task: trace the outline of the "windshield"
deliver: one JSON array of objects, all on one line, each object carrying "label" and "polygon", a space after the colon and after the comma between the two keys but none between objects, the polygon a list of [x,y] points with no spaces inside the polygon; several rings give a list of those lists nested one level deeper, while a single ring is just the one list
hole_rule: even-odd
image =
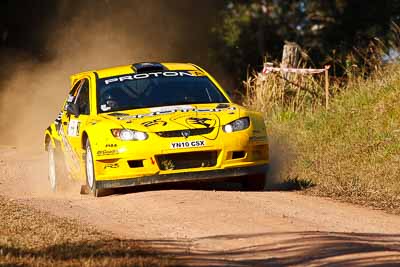
[{"label": "windshield", "polygon": [[198,76],[192,72],[180,71],[176,72],[172,71],[166,72],[146,73],[109,77],[98,80],[97,87],[97,100],[99,113],[152,107],[191,104],[214,103],[226,103],[230,102],[226,98],[206,76]]}]

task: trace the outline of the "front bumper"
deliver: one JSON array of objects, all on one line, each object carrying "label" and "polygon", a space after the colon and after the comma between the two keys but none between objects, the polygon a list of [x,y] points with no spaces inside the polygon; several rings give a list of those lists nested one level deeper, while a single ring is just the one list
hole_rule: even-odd
[{"label": "front bumper", "polygon": [[150,184],[169,183],[173,182],[194,181],[214,180],[224,178],[230,178],[250,175],[267,173],[269,165],[267,164],[262,165],[253,166],[247,167],[241,167],[222,169],[203,171],[195,171],[178,173],[166,174],[160,174],[135,178],[127,178],[125,179],[97,181],[95,186],[99,189],[126,187]]},{"label": "front bumper", "polygon": [[[182,137],[163,137],[150,133],[149,139],[145,141],[121,142],[115,141],[115,138],[97,143],[92,141],[95,163],[96,180],[101,188],[131,186],[145,184],[182,181],[187,180],[201,180],[214,179],[232,176],[240,176],[264,172],[257,170],[258,166],[267,166],[268,162],[268,141],[265,135],[258,134],[260,138],[253,134],[253,128],[251,127],[247,130],[228,134],[220,131],[217,139],[209,135],[197,135],[186,138]],[[194,143],[200,140],[204,141],[203,146],[195,147],[175,147],[171,144],[183,142]]]}]

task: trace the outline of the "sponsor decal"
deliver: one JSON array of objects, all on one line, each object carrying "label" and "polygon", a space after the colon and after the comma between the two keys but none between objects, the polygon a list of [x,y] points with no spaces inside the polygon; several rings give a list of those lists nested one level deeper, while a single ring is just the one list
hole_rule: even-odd
[{"label": "sponsor decal", "polygon": [[65,111],[67,111],[68,106],[72,103],[74,102],[75,98],[75,96],[74,96],[70,94],[69,94],[67,98],[66,102],[63,109]]},{"label": "sponsor decal", "polygon": [[119,168],[119,163],[107,163],[109,164],[105,164],[104,169],[114,169]]},{"label": "sponsor decal", "polygon": [[173,112],[186,110],[189,111],[194,109],[194,107],[190,105],[180,105],[176,106],[168,106],[160,107],[150,108],[150,111],[153,112],[168,112],[173,111]]},{"label": "sponsor decal", "polygon": [[[77,155],[74,151],[67,138],[64,131],[64,127],[61,127],[61,123],[59,124],[60,126],[59,133],[61,137],[62,142],[64,147],[63,151],[67,157],[67,158],[71,159],[72,163],[74,166],[73,167],[68,164],[66,164],[67,166],[68,169],[71,170],[71,168],[78,169],[80,168],[80,160]],[[66,160],[66,163],[70,162],[67,160]]]},{"label": "sponsor decal", "polygon": [[97,151],[97,156],[105,156],[119,154],[119,150],[115,149],[113,150],[101,150]]},{"label": "sponsor decal", "polygon": [[106,148],[110,148],[117,147],[117,144],[106,144],[105,146]]},{"label": "sponsor decal", "polygon": [[166,126],[167,124],[167,122],[162,120],[160,119],[161,118],[157,119],[150,121],[143,122],[142,125],[146,127],[149,127],[157,125]]},{"label": "sponsor decal", "polygon": [[208,128],[211,126],[211,122],[214,122],[214,120],[209,118],[205,118],[191,117],[192,118],[188,118],[187,120],[189,124],[200,125],[204,126]]},{"label": "sponsor decal", "polygon": [[193,141],[175,142],[171,143],[171,149],[191,148],[196,147],[204,147],[206,144],[204,140],[195,140],[197,141]]},{"label": "sponsor decal", "polygon": [[164,111],[158,111],[145,114],[141,114],[129,116],[119,117],[118,120],[123,120],[138,119],[142,118],[155,116],[160,115],[164,115],[179,112],[187,112],[191,111],[200,113],[203,112],[221,112],[226,110],[235,111],[236,109],[235,107],[231,107],[229,108],[224,108],[220,109],[220,108],[207,109],[203,108],[204,109],[198,109],[194,108],[189,110],[185,109],[168,110]]},{"label": "sponsor decal", "polygon": [[187,77],[187,76],[191,77],[195,77],[199,76],[198,73],[189,72],[185,71],[163,71],[165,72],[160,72],[142,73],[117,77],[104,80],[104,83],[107,85],[117,82],[123,82],[127,80],[138,80],[152,78],[165,77],[163,78],[174,77]]}]

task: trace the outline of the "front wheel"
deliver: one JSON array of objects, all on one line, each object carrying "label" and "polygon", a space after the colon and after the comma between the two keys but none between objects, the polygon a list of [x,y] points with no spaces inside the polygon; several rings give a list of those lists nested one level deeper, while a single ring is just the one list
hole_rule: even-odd
[{"label": "front wheel", "polygon": [[48,145],[48,168],[49,166],[48,173],[48,177],[50,185],[51,191],[55,192],[59,191],[64,185],[66,181],[67,173],[65,164],[63,156],[61,152],[56,150],[50,142]]},{"label": "front wheel", "polygon": [[266,183],[266,178],[267,180],[266,174],[256,174],[254,175],[249,175],[243,178],[242,182],[242,186],[245,190],[252,191],[262,191],[265,189]]},{"label": "front wheel", "polygon": [[93,158],[92,152],[89,140],[87,140],[86,147],[86,158],[85,162],[86,176],[86,185],[89,190],[91,194],[98,198],[99,195],[99,189],[97,189],[95,174]]}]

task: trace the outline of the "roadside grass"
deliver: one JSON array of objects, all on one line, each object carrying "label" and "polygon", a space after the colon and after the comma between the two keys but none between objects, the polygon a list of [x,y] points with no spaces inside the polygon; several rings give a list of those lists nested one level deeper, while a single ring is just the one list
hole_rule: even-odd
[{"label": "roadside grass", "polygon": [[150,245],[146,246],[129,240],[119,240],[106,233],[101,233],[88,226],[83,226],[75,221],[56,217],[44,212],[39,211],[13,200],[0,196],[0,266],[168,266],[173,265],[166,254],[160,256],[158,252]]},{"label": "roadside grass", "polygon": [[288,159],[277,171],[280,181],[284,183],[295,179],[299,181],[309,181],[317,186],[308,188],[305,192],[321,196],[327,196],[400,214],[400,64],[392,64],[381,71],[377,72],[367,79],[359,79],[348,84],[341,93],[334,98],[329,111],[325,111],[322,107],[312,112],[303,112],[281,111],[267,114],[267,125],[272,139],[277,140],[286,149],[277,149],[284,155],[274,155]]}]

